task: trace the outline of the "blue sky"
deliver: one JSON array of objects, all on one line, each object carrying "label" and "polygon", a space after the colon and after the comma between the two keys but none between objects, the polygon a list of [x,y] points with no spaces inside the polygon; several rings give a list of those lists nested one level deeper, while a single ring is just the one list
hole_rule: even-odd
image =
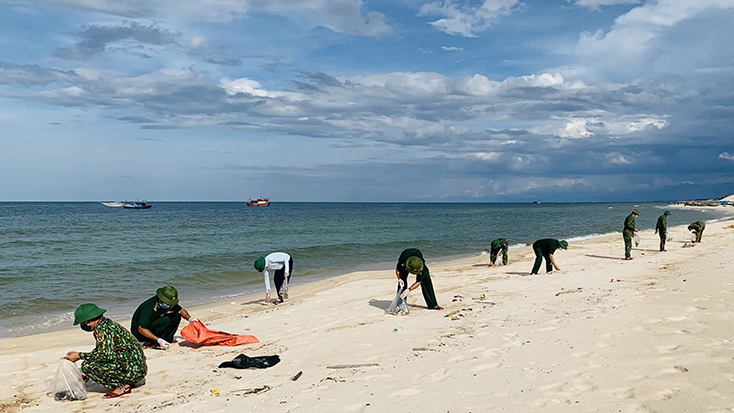
[{"label": "blue sky", "polygon": [[265,196],[277,201],[637,201],[716,197],[734,193],[734,17],[734,0],[473,0],[364,0],[52,0],[0,1],[0,200],[243,200]]}]

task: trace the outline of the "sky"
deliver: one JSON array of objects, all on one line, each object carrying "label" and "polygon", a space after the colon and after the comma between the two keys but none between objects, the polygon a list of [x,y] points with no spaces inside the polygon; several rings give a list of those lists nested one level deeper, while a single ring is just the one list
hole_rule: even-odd
[{"label": "sky", "polygon": [[643,201],[715,198],[734,192],[734,0],[176,0],[0,0],[0,201],[112,201],[137,198],[153,201],[238,201],[267,196],[273,201],[417,202]]}]

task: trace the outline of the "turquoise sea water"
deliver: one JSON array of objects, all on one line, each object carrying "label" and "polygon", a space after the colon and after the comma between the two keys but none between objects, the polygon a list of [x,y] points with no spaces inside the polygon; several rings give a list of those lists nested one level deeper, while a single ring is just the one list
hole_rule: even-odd
[{"label": "turquoise sea water", "polygon": [[[0,337],[25,335],[71,325],[73,311],[80,303],[93,302],[109,310],[109,315],[119,319],[129,317],[138,304],[154,294],[156,288],[168,284],[178,287],[184,307],[263,290],[262,277],[251,265],[257,257],[275,251],[287,251],[295,261],[293,285],[359,268],[391,268],[400,252],[407,247],[421,248],[428,262],[454,257],[478,254],[496,237],[506,237],[512,245],[523,245],[545,237],[574,240],[621,231],[622,223],[634,204],[422,204],[358,203],[274,203],[268,207],[249,207],[242,203],[174,203],[158,202],[149,210],[128,210],[106,207],[98,203],[0,203]],[[720,218],[727,209],[716,212],[674,210],[668,221],[670,226]],[[642,214],[636,221],[639,228],[652,228],[666,203],[639,204]]]}]

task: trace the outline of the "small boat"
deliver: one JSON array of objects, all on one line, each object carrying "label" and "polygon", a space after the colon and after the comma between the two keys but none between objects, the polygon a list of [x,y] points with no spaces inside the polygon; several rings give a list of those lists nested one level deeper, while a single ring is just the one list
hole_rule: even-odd
[{"label": "small boat", "polygon": [[126,201],[122,206],[125,209],[150,209],[153,205],[145,201],[138,201],[132,202],[130,203]]},{"label": "small boat", "polygon": [[117,202],[102,202],[101,201],[102,205],[109,207],[121,207],[125,204],[124,203],[115,201]]},{"label": "small boat", "polygon": [[531,203],[533,204],[541,204],[541,201],[540,200],[536,200]]},{"label": "small boat", "polygon": [[270,202],[268,198],[259,198],[255,200],[248,200],[245,205],[252,206],[269,206]]}]

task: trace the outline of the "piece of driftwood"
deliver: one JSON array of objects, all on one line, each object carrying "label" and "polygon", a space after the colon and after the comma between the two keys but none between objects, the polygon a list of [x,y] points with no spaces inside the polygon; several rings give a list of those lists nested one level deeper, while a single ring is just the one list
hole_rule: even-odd
[{"label": "piece of driftwood", "polygon": [[336,369],[355,368],[366,367],[379,366],[379,364],[375,363],[364,363],[360,364],[355,364],[335,365],[325,367],[328,369]]},{"label": "piece of driftwood", "polygon": [[292,381],[295,381],[299,379],[303,373],[302,371],[299,371],[296,375],[291,378]]},{"label": "piece of driftwood", "polygon": [[248,389],[243,389],[230,391],[230,393],[242,393],[243,395],[252,394],[257,394],[271,390],[271,387],[267,385],[261,387]]}]

